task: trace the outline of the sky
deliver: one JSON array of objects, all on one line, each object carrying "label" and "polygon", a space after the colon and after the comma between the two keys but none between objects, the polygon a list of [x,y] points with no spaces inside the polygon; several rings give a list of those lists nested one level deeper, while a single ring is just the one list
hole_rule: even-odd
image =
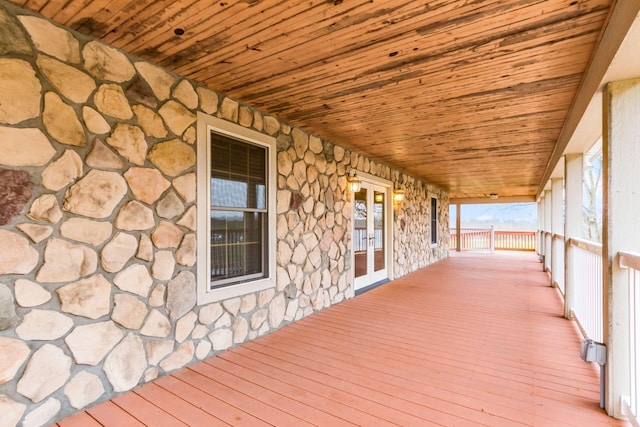
[{"label": "sky", "polygon": [[[498,230],[511,230],[532,231],[537,229],[537,205],[534,203],[518,203],[514,204],[500,203],[494,204],[484,204],[462,205],[461,210],[461,228],[488,228],[492,225]],[[456,209],[455,205],[450,205],[450,226],[455,228],[456,220]]]}]

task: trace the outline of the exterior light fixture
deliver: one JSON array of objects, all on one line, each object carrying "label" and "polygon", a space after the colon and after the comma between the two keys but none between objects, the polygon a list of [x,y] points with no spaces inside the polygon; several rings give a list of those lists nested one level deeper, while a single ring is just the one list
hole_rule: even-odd
[{"label": "exterior light fixture", "polygon": [[493,193],[492,192],[489,196],[490,199],[498,199],[499,196],[497,195],[499,194]]},{"label": "exterior light fixture", "polygon": [[405,197],[404,190],[398,188],[394,190],[394,195],[393,195],[395,203],[396,202],[401,202],[403,201]]},{"label": "exterior light fixture", "polygon": [[349,189],[353,192],[355,193],[360,191],[361,187],[361,181],[358,177],[356,172],[354,171],[353,175],[348,175],[347,180],[349,184]]}]

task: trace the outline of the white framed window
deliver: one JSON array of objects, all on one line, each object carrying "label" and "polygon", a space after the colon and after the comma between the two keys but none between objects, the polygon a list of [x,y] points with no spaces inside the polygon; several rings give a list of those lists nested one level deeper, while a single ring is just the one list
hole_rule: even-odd
[{"label": "white framed window", "polygon": [[276,142],[275,138],[199,112],[198,116],[197,161],[197,201],[198,223],[197,227],[198,255],[198,304],[204,304],[258,291],[275,286],[276,252]]},{"label": "white framed window", "polygon": [[434,195],[429,195],[430,203],[430,233],[431,235],[430,246],[435,248],[438,244],[438,198]]}]

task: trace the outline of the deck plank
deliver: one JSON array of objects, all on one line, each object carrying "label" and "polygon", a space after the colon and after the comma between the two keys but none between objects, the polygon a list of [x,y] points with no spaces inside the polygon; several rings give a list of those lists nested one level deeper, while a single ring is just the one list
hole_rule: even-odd
[{"label": "deck plank", "polygon": [[[580,337],[574,323],[562,318],[563,309],[560,295],[549,283],[535,256],[528,254],[461,254],[380,287],[255,340],[198,363],[86,411],[89,425],[161,425],[156,416],[165,415],[165,425],[301,426],[350,425],[499,426],[628,426],[627,422],[611,419],[599,407],[599,373],[596,365],[585,363],[578,357]],[[77,416],[59,422],[62,427],[77,425],[72,423]]]}]

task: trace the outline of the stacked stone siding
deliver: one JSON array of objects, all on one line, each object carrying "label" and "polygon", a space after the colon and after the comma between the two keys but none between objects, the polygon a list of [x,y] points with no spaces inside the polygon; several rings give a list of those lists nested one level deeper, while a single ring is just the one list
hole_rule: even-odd
[{"label": "stacked stone siding", "polygon": [[[394,272],[399,277],[447,256],[448,196],[445,192],[244,105],[221,94],[6,3],[0,2],[0,412],[3,426],[41,426],[238,344],[250,340],[352,296],[351,195],[347,188],[347,174],[353,169],[390,180],[405,191],[406,200],[394,208]],[[201,306],[196,305],[196,116],[200,111],[276,137],[277,141],[277,267],[275,288]],[[429,246],[429,193],[439,197],[440,242],[434,249]]]}]

